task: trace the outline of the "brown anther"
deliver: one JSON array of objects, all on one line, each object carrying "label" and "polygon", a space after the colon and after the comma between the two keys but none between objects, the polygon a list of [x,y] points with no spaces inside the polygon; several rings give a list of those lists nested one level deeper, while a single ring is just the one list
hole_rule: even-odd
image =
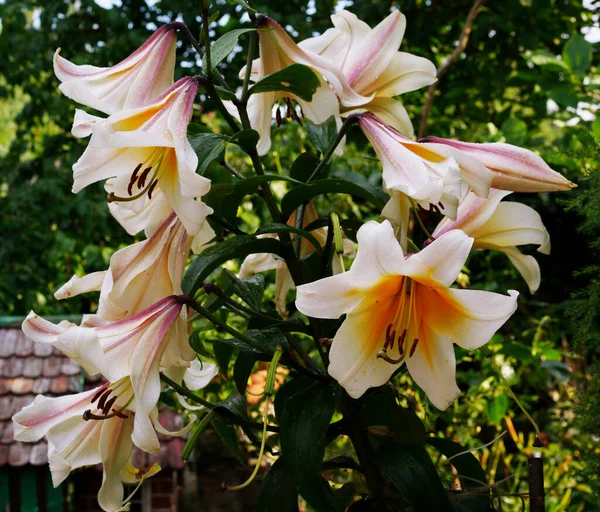
[{"label": "brown anther", "polygon": [[137,179],[139,170],[140,170],[143,164],[141,163],[137,165],[137,166],[134,170],[131,176],[130,182],[129,183],[127,189],[129,196],[133,196],[133,192],[132,190],[135,183]]},{"label": "brown anther", "polygon": [[96,407],[100,410],[104,409],[106,401],[109,397],[113,390],[107,389],[104,393],[100,398]]},{"label": "brown anther", "polygon": [[442,202],[440,201],[439,200],[438,205],[440,209],[440,210],[444,210],[444,206]]},{"label": "brown anther", "polygon": [[437,214],[441,214],[440,210],[437,205],[430,204],[429,211],[430,212],[435,212]]},{"label": "brown anther", "polygon": [[112,411],[116,417],[123,419],[127,419],[128,417],[128,416],[119,410],[115,409],[112,409]]},{"label": "brown anther", "polygon": [[391,341],[390,339],[392,336],[391,332],[392,324],[388,324],[386,331],[385,341],[383,349],[385,351],[390,346],[390,342],[393,342],[393,337]]},{"label": "brown anther", "polygon": [[156,178],[151,185],[148,191],[148,198],[151,199],[152,199],[152,193],[158,183],[158,181]]},{"label": "brown anther", "polygon": [[228,489],[227,483],[224,481],[222,481],[220,485],[220,491],[223,492],[227,491]]},{"label": "brown anther", "polygon": [[278,104],[276,111],[276,123],[277,127],[280,127],[282,122],[280,108]]},{"label": "brown anther", "polygon": [[399,335],[398,344],[400,356],[404,354],[404,342],[407,335],[407,329],[404,329],[400,336]]},{"label": "brown anther", "polygon": [[409,354],[409,358],[412,357],[417,347],[419,340],[418,338],[415,338],[411,347]]},{"label": "brown anther", "polygon": [[106,388],[102,387],[94,396],[91,401],[91,403],[93,403],[105,392]]},{"label": "brown anther", "polygon": [[146,179],[149,173],[152,169],[151,165],[145,169],[144,170],[140,176],[138,182],[138,189],[142,189],[145,185]]},{"label": "brown anther", "polygon": [[301,119],[298,115],[295,108],[293,108],[292,111],[292,115],[294,120],[301,126],[303,126],[302,120]]},{"label": "brown anther", "polygon": [[117,399],[117,396],[115,396],[109,400],[102,409],[102,411],[104,415],[108,415],[112,407]]}]

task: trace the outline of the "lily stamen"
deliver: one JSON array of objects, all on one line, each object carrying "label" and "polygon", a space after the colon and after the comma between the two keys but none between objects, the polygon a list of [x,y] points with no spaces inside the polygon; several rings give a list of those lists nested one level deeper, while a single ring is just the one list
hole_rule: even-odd
[{"label": "lily stamen", "polygon": [[409,358],[412,357],[417,347],[419,340],[418,338],[415,338],[411,347],[409,355]]}]

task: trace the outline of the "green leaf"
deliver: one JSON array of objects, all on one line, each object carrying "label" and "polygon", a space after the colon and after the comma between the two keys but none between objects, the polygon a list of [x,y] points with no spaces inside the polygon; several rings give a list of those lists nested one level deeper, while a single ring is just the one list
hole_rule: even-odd
[{"label": "green leaf", "polygon": [[230,360],[233,353],[233,348],[228,345],[220,343],[213,343],[213,349],[216,361],[219,368],[221,372],[226,379],[228,378],[228,369]]},{"label": "green leaf", "polygon": [[202,201],[214,210],[214,215],[226,220],[232,224],[236,224],[237,211],[239,204],[235,199],[234,193],[235,185],[231,184],[226,184],[212,183],[209,191],[206,195],[202,197]]},{"label": "green leaf", "polygon": [[225,278],[231,286],[234,293],[256,311],[260,311],[265,285],[264,276],[257,274],[247,279],[241,280],[230,271],[225,268],[223,271]]},{"label": "green leaf", "polygon": [[283,332],[276,328],[270,326],[270,328],[258,330],[249,330],[243,333],[265,349],[262,351],[249,345],[243,341],[236,338],[220,338],[212,340],[214,345],[221,344],[227,345],[242,352],[253,354],[259,358],[265,360],[269,360],[278,345],[286,346],[287,340]]},{"label": "green leaf", "polygon": [[190,137],[189,140],[191,145],[198,157],[199,162],[197,172],[202,175],[206,170],[209,164],[216,160],[220,159],[224,153],[229,137],[223,135],[211,133],[200,133]]},{"label": "green leaf", "polygon": [[322,248],[317,239],[309,232],[305,230],[289,226],[285,224],[277,223],[272,223],[264,226],[255,232],[255,235],[270,233],[289,233],[296,234],[305,238],[311,243],[317,252],[321,252]]},{"label": "green leaf", "polygon": [[427,438],[424,426],[413,410],[401,407],[397,404],[393,390],[388,387],[382,387],[364,395],[360,399],[360,413],[363,427],[376,434],[388,435],[401,444],[424,444]]},{"label": "green leaf", "polygon": [[282,214],[286,216],[291,215],[300,205],[309,201],[319,195],[327,193],[343,193],[362,198],[370,202],[378,209],[382,210],[389,198],[385,192],[379,187],[374,186],[366,182],[362,183],[358,183],[342,179],[326,179],[303,185],[294,188],[287,193],[284,197],[281,204]]},{"label": "green leaf", "polygon": [[596,117],[592,124],[592,130],[599,142],[600,140],[600,115],[596,115]]},{"label": "green leaf", "polygon": [[465,489],[481,487],[487,485],[487,477],[477,458],[471,452],[463,453],[459,456],[455,457],[458,453],[465,452],[466,448],[455,442],[447,439],[436,437],[428,437],[426,442],[435,448],[448,458],[454,457],[450,462],[457,470],[459,478],[463,476],[468,478],[461,478],[461,487]]},{"label": "green leaf", "polygon": [[531,52],[526,56],[527,60],[538,66],[542,67],[550,71],[561,72],[569,72],[570,69],[564,60],[560,60],[553,54],[544,50],[536,50]]},{"label": "green leaf", "polygon": [[490,500],[489,496],[478,494],[471,494],[470,492],[450,491],[449,493],[449,497],[452,507],[453,512],[491,512],[495,509],[490,508]]},{"label": "green leaf", "polygon": [[572,375],[571,371],[567,365],[560,361],[552,360],[545,360],[541,362],[541,366],[547,370],[554,378],[560,382],[564,382],[569,381]]},{"label": "green leaf", "polygon": [[388,442],[375,454],[374,459],[376,463],[405,499],[410,502],[415,512],[447,511],[452,509],[447,495],[442,485],[435,467],[427,451],[423,445],[407,445],[403,446]]},{"label": "green leaf", "polygon": [[209,275],[222,264],[232,259],[239,258],[244,258],[250,254],[263,253],[269,253],[276,254],[281,256],[281,245],[278,240],[270,238],[258,239],[252,236],[235,236],[206,249],[195,258],[187,269],[182,281],[182,288],[185,294],[193,295]]},{"label": "green leaf", "polygon": [[314,508],[319,512],[330,512],[338,509],[334,495],[328,483],[321,475],[321,465],[325,450],[326,433],[341,396],[341,389],[336,382],[323,382],[301,377],[289,381],[278,391],[275,401],[275,413],[281,429],[280,439],[282,452],[290,473],[296,481],[301,496]]},{"label": "green leaf", "polygon": [[282,70],[267,76],[252,86],[249,90],[249,94],[254,94],[275,91],[284,91],[291,95],[294,95],[306,101],[312,101],[313,96],[320,85],[320,81],[318,77],[309,67],[299,64],[295,64],[282,69]]},{"label": "green leaf", "polygon": [[221,439],[228,450],[242,465],[247,465],[245,458],[245,453],[241,448],[237,434],[237,429],[219,418],[212,419],[212,425],[215,431]]},{"label": "green leaf", "polygon": [[566,85],[552,89],[548,92],[548,96],[561,106],[566,107],[571,107],[576,108],[578,103],[578,97],[572,86]]},{"label": "green leaf", "polygon": [[226,100],[231,101],[235,101],[238,99],[234,92],[228,90],[223,87],[215,85],[215,88],[219,94],[220,98]]},{"label": "green leaf", "polygon": [[251,129],[242,130],[232,136],[229,142],[237,145],[245,152],[249,154],[255,149],[258,143],[260,137],[259,133],[255,130]]},{"label": "green leaf", "polygon": [[290,168],[290,177],[291,177],[303,183],[306,183],[321,160],[316,155],[311,152],[304,152],[297,157]]},{"label": "green leaf", "polygon": [[245,394],[249,377],[257,360],[257,359],[253,354],[245,352],[241,352],[238,356],[234,365],[234,380],[237,388],[240,393]]},{"label": "green leaf", "polygon": [[245,397],[235,389],[231,393],[226,399],[215,404],[214,411],[227,417],[230,417],[236,419],[248,420],[247,411],[247,403]]},{"label": "green leaf", "polygon": [[570,37],[563,50],[563,59],[575,75],[584,77],[590,66],[592,53],[592,47],[590,43],[586,41],[584,37],[580,35],[574,35]]},{"label": "green leaf", "polygon": [[303,122],[309,139],[316,149],[322,153],[326,153],[329,148],[335,139],[338,133],[336,121],[334,116],[330,116],[327,120],[320,124],[316,124],[307,119]]},{"label": "green leaf", "polygon": [[[226,33],[213,43],[210,48],[211,56],[211,69],[215,69],[217,65],[225,59],[235,48],[238,43],[239,36],[256,29],[249,28],[244,29],[235,29]],[[206,61],[204,56],[203,61],[203,67],[206,68]]]},{"label": "green leaf", "polygon": [[298,493],[296,483],[291,473],[286,466],[285,457],[280,457],[271,467],[263,482],[254,510],[254,512],[298,512]]},{"label": "green leaf", "polygon": [[508,398],[506,394],[502,394],[487,402],[485,408],[486,413],[489,419],[492,423],[499,424],[504,417],[508,409]]},{"label": "green leaf", "polygon": [[527,136],[527,126],[525,122],[519,119],[515,118],[509,118],[501,125],[501,130],[505,136],[507,143],[519,146],[523,145]]},{"label": "green leaf", "polygon": [[254,13],[256,12],[248,3],[243,0],[227,0],[227,3],[234,5],[240,5],[244,7],[247,11]]}]

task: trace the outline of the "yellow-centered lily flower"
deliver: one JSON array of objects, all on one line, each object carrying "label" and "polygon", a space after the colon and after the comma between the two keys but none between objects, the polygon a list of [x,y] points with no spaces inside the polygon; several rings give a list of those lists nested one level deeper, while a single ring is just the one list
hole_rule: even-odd
[{"label": "yellow-centered lily flower", "polygon": [[213,211],[198,199],[210,190],[210,180],[196,174],[198,158],[187,138],[186,131],[191,118],[194,99],[197,91],[197,82],[192,78],[187,77],[180,80],[149,103],[142,107],[122,111],[104,119],[95,118],[81,113],[76,116],[73,133],[77,136],[91,134],[91,139],[84,153],[73,167],[74,175],[73,192],[77,192],[92,183],[111,177],[109,200],[130,211],[132,216],[150,217],[161,192],[190,235],[196,235],[202,230],[206,217]]},{"label": "yellow-centered lily flower", "polygon": [[187,367],[197,354],[189,347],[187,325],[182,314],[183,305],[177,296],[169,296],[135,315],[116,322],[98,321],[94,327],[77,326],[66,322],[56,325],[41,318],[31,311],[22,327],[26,335],[35,341],[51,344],[76,361],[92,374],[101,373],[111,382],[117,382],[124,378],[130,378],[135,402],[135,421],[133,440],[136,445],[148,453],[160,450],[159,442],[152,424],[151,417],[159,398],[161,387],[159,374],[160,368]]},{"label": "yellow-centered lily flower", "polygon": [[167,89],[173,83],[176,43],[176,30],[170,25],[163,25],[138,49],[124,60],[113,66],[105,68],[88,65],[75,65],[59,55],[60,49],[56,51],[54,58],[54,70],[57,77],[62,82],[59,88],[66,96],[78,102],[108,114],[113,114],[123,110],[139,107],[147,103]]},{"label": "yellow-centered lily flower", "polygon": [[437,72],[434,64],[427,59],[409,53],[397,51],[403,39],[406,26],[406,17],[399,11],[394,11],[373,29],[350,12],[343,10],[330,17],[334,26],[319,36],[302,41],[298,46],[304,50],[315,53],[341,68],[354,94],[364,97],[360,105],[355,101],[347,102],[346,91],[335,88],[341,103],[342,116],[355,112],[371,112],[397,130],[409,136],[413,134],[412,124],[404,107],[394,97],[431,84],[436,81]]},{"label": "yellow-centered lily flower", "polygon": [[459,230],[450,231],[418,253],[405,256],[388,221],[381,223],[370,221],[358,230],[358,253],[350,271],[298,287],[296,305],[299,311],[311,317],[335,319],[347,315],[334,338],[330,353],[329,374],[340,383],[351,397],[358,398],[369,388],[385,384],[402,363],[406,363],[411,376],[438,409],[445,410],[460,392],[455,379],[456,366],[453,343],[467,349],[475,349],[485,344],[516,309],[517,291],[509,291],[509,296],[483,291],[450,289],[468,255],[474,240]]},{"label": "yellow-centered lily flower", "polygon": [[[60,485],[74,469],[99,464],[103,465],[103,482],[97,497],[102,510],[113,512],[125,509],[123,484],[134,484],[157,473],[161,469],[158,464],[145,468],[134,468],[131,459],[133,446],[132,437],[135,420],[135,406],[131,384],[128,377],[112,384],[108,382],[90,391],[54,398],[38,395],[34,402],[13,416],[14,439],[24,442],[36,442],[46,435],[48,442],[48,459],[54,487]],[[152,418],[156,429],[162,434],[176,436],[185,434],[192,426],[191,422],[178,432],[169,432],[158,423],[158,411],[153,409]]]},{"label": "yellow-centered lily flower", "polygon": [[512,192],[497,190],[492,190],[487,199],[477,197],[471,191],[466,194],[459,205],[457,219],[454,221],[446,217],[438,225],[433,233],[433,237],[438,237],[453,229],[460,229],[474,239],[473,249],[490,249],[505,253],[527,283],[532,294],[540,287],[541,277],[539,264],[533,256],[522,254],[516,246],[530,244],[538,245],[538,252],[545,254],[550,254],[550,237],[542,222],[540,215],[532,208],[521,203],[515,202],[499,202]]}]

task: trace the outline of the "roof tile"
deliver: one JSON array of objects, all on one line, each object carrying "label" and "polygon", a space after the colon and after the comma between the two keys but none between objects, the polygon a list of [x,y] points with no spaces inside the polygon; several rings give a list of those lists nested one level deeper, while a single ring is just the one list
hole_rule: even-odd
[{"label": "roof tile", "polygon": [[34,341],[27,337],[21,330],[17,330],[18,334],[17,341],[15,349],[15,355],[22,357],[26,357],[30,356],[34,354]]},{"label": "roof tile", "polygon": [[24,365],[22,375],[26,377],[40,377],[44,360],[38,357],[34,356],[29,356],[24,361]]},{"label": "roof tile", "polygon": [[46,393],[50,390],[52,379],[48,378],[40,377],[35,380],[34,385],[32,391],[33,393],[38,394],[42,394]]},{"label": "roof tile", "polygon": [[11,356],[14,354],[18,339],[19,335],[20,329],[8,329],[3,331],[3,335],[2,342],[0,345],[0,358],[6,358]]},{"label": "roof tile", "polygon": [[16,377],[21,376],[24,364],[24,359],[13,356],[8,361],[8,366],[4,368],[4,377]]},{"label": "roof tile", "polygon": [[11,395],[0,397],[0,420],[4,420],[8,419],[12,417],[12,405],[15,399],[15,397]]},{"label": "roof tile", "polygon": [[62,363],[63,358],[53,355],[44,360],[42,375],[45,377],[55,377],[60,374]]},{"label": "roof tile", "polygon": [[67,359],[62,365],[61,370],[62,374],[67,375],[77,375],[79,374],[81,370],[79,365],[74,361],[70,359]]},{"label": "roof tile", "polygon": [[14,439],[13,434],[14,436],[13,422],[10,420],[0,423],[0,444],[11,444]]},{"label": "roof tile", "polygon": [[29,458],[29,454],[31,450],[31,445],[28,443],[18,442],[14,442],[10,447],[8,461],[9,465],[15,467],[19,467],[24,465],[28,463]]},{"label": "roof tile", "polygon": [[60,375],[51,380],[51,385],[50,390],[52,394],[60,395],[67,394],[69,381],[69,377],[64,375]]},{"label": "roof tile", "polygon": [[12,411],[10,417],[22,410],[25,407],[31,404],[35,398],[32,394],[27,395],[15,396],[13,400],[11,405]]},{"label": "roof tile", "polygon": [[30,452],[29,457],[29,463],[35,466],[45,465],[48,461],[47,455],[48,447],[47,442],[43,441],[33,445]]},{"label": "roof tile", "polygon": [[81,391],[81,379],[79,374],[68,377],[68,386],[67,388],[69,392],[76,393]]},{"label": "roof tile", "polygon": [[43,343],[35,343],[34,346],[34,354],[39,357],[45,358],[50,356],[53,352],[53,347],[51,344]]},{"label": "roof tile", "polygon": [[32,392],[34,383],[34,379],[21,377],[16,378],[11,380],[11,389],[13,393],[20,395],[30,393]]}]

